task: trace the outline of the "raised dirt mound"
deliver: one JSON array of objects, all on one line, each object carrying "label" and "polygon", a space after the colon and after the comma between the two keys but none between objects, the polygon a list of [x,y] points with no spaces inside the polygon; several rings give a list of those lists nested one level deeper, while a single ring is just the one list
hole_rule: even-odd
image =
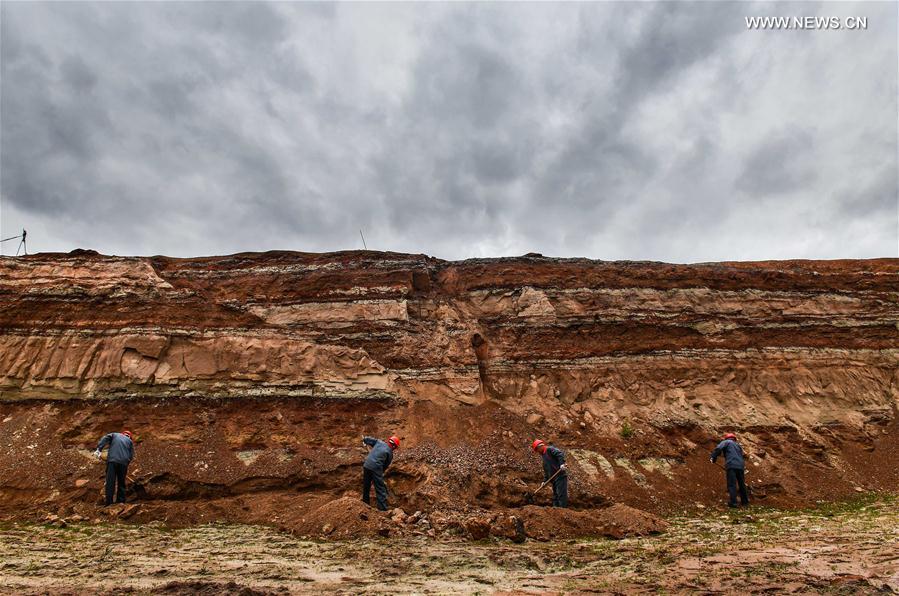
[{"label": "raised dirt mound", "polygon": [[602,511],[602,517],[608,525],[605,535],[612,537],[619,538],[634,536],[641,536],[661,533],[667,529],[668,523],[662,519],[645,511],[622,504],[615,504]]},{"label": "raised dirt mound", "polygon": [[667,523],[659,517],[623,504],[615,504],[609,507],[598,509],[578,510],[527,506],[512,512],[522,519],[527,537],[542,540],[561,538],[573,538],[593,536],[604,536],[617,539],[636,536],[644,536],[663,532],[667,527]]},{"label": "raised dirt mound", "polygon": [[623,504],[615,504],[607,507],[578,510],[535,506],[507,509],[491,512],[483,511],[462,515],[454,515],[446,512],[432,514],[431,519],[441,532],[454,531],[474,540],[483,540],[489,537],[504,538],[520,543],[529,538],[539,540],[566,539],[604,536],[617,539],[663,533],[669,527],[666,521],[652,514]]},{"label": "raised dirt mound", "polygon": [[351,497],[342,497],[326,503],[320,507],[306,514],[301,518],[287,523],[286,528],[292,532],[299,535],[336,539],[354,538],[368,536],[374,536],[388,528],[388,521],[386,517],[375,509],[364,504],[360,499]]}]

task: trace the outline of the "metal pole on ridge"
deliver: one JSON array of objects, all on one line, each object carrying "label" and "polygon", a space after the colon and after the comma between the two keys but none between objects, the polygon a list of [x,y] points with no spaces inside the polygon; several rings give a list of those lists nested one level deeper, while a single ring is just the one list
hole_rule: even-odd
[{"label": "metal pole on ridge", "polygon": [[20,242],[16,252],[16,256],[18,256],[20,251],[24,250],[24,255],[27,255],[27,246],[26,241],[27,231],[23,228],[22,234],[0,240],[0,243],[9,241],[17,239],[20,239]]}]

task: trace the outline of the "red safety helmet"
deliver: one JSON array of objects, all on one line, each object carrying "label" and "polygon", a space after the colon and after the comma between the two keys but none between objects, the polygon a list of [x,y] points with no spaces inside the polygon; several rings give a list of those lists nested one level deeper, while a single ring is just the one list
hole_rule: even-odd
[{"label": "red safety helmet", "polygon": [[727,433],[723,436],[723,440],[732,439],[732,440],[736,440],[736,435],[733,433]]},{"label": "red safety helmet", "polygon": [[400,439],[399,437],[394,435],[388,438],[387,442],[392,449],[396,449],[400,447]]},{"label": "red safety helmet", "polygon": [[126,436],[130,439],[132,439],[133,438],[132,433],[128,430],[123,430],[121,433],[121,434]]},{"label": "red safety helmet", "polygon": [[535,440],[534,440],[532,444],[532,448],[534,451],[538,451],[541,447],[545,446],[545,442],[543,440],[537,439]]}]

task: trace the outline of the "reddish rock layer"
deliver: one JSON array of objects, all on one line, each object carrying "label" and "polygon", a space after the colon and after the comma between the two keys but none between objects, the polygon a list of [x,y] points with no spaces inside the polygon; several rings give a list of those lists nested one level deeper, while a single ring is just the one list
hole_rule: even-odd
[{"label": "reddish rock layer", "polygon": [[[315,254],[279,252],[190,259],[109,257],[80,252],[0,259],[0,457],[0,501],[11,503],[30,491],[52,496],[42,481],[68,487],[54,499],[87,498],[67,489],[87,464],[79,453],[111,425],[130,424],[146,437],[142,456],[149,486],[171,498],[293,488],[338,491],[355,479],[359,433],[399,431],[407,441],[396,467],[406,502],[444,503],[453,489],[489,505],[520,505],[524,479],[533,479],[536,463],[522,447],[536,434],[555,440],[573,454],[575,492],[585,504],[613,498],[656,507],[660,487],[677,503],[719,499],[720,477],[704,463],[711,442],[723,429],[736,430],[753,453],[759,488],[786,502],[850,493],[857,488],[896,490],[899,476],[886,457],[896,441],[899,382],[899,260],[809,261],[683,265],[527,257],[447,262],[419,255],[366,252]],[[26,464],[46,465],[47,478],[24,478]],[[477,458],[476,473],[458,463]],[[321,441],[335,450],[322,460]]]}]

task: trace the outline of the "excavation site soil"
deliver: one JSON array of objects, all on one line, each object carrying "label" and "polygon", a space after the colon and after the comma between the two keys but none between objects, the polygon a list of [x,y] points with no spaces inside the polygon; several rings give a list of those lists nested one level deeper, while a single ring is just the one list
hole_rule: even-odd
[{"label": "excavation site soil", "polygon": [[[359,251],[323,254],[276,252],[190,259],[112,257],[78,251],[0,260],[0,591],[12,593],[133,591],[170,593],[395,592],[737,591],[899,591],[899,465],[899,260],[796,261],[686,265],[526,257],[449,262],[419,255]],[[102,508],[105,464],[92,455],[101,436],[127,428],[136,435],[125,504]],[[379,512],[360,500],[364,435],[382,438],[396,434],[403,442],[387,472],[389,511]],[[723,471],[708,456],[725,432],[734,432],[746,452],[751,508],[728,511]],[[569,470],[570,509],[552,508],[539,457],[529,447],[537,437],[564,450]]]}]

